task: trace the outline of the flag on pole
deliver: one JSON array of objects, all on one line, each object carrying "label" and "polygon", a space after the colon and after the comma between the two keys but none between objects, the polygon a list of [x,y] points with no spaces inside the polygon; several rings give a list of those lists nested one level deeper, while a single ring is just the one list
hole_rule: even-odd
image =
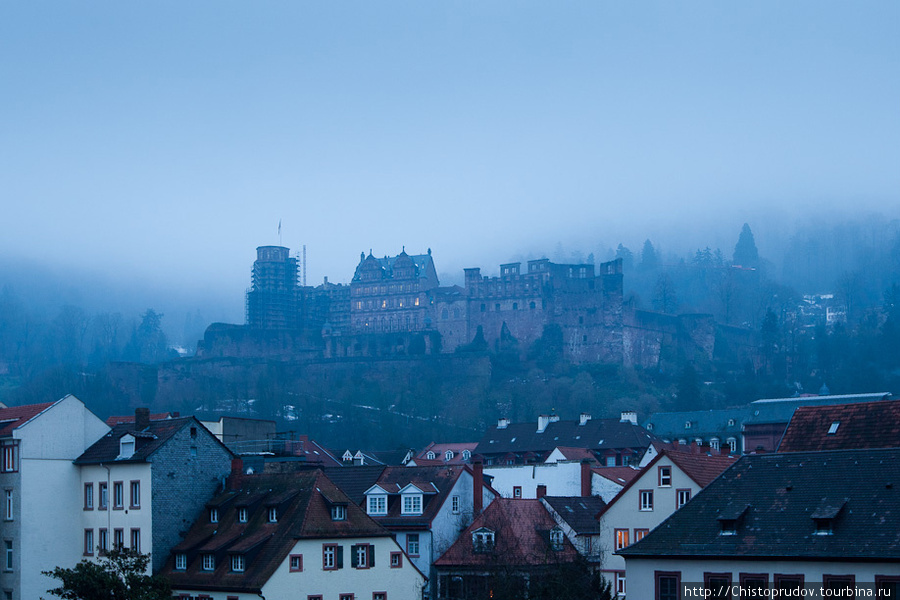
[{"label": "flag on pole", "polygon": [[282,223],[281,219],[279,219],[278,228],[278,234],[280,237],[281,233],[281,229]]}]

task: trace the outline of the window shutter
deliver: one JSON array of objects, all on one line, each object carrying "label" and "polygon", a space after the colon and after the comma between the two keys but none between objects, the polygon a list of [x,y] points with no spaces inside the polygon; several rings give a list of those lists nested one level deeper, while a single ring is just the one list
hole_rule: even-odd
[{"label": "window shutter", "polygon": [[359,565],[358,566],[357,554],[357,550],[358,546],[354,545],[352,546],[351,547],[351,567],[356,569]]},{"label": "window shutter", "polygon": [[367,547],[368,557],[368,564],[369,568],[374,567],[374,555],[375,557],[374,549],[374,545],[370,545]]},{"label": "window shutter", "polygon": [[343,568],[343,546],[336,546],[336,563],[337,569]]}]

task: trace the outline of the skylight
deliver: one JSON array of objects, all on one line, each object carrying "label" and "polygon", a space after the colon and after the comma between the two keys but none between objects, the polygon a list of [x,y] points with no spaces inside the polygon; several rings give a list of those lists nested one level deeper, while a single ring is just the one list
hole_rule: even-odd
[{"label": "skylight", "polygon": [[841,423],[836,421],[831,424],[827,433],[828,435],[832,435],[836,434],[837,431],[840,424]]}]

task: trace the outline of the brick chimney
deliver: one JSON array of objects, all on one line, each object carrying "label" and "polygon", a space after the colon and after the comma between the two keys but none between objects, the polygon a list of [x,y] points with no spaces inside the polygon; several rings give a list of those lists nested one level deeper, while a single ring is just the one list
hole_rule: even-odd
[{"label": "brick chimney", "polygon": [[586,458],[581,461],[581,497],[588,497],[592,495],[592,473],[590,463]]},{"label": "brick chimney", "polygon": [[150,426],[150,412],[148,407],[140,407],[135,409],[135,431],[142,431],[146,429]]},{"label": "brick chimney", "polygon": [[240,489],[243,472],[243,462],[241,458],[234,458],[231,462],[231,472],[228,479],[228,489],[233,491]]},{"label": "brick chimney", "polygon": [[544,484],[539,484],[538,486],[537,484],[536,494],[536,498],[539,499],[543,498],[546,494],[547,490],[547,486]]},{"label": "brick chimney", "polygon": [[483,465],[482,461],[478,460],[473,463],[473,515],[477,516],[483,511]]}]

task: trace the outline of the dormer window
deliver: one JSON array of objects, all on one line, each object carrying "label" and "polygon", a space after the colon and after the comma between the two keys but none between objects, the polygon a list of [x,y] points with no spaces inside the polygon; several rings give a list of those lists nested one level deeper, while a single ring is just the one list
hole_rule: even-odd
[{"label": "dormer window", "polygon": [[691,423],[690,421],[686,421],[684,427],[686,429],[690,429],[691,427]]},{"label": "dormer window", "polygon": [[387,515],[387,496],[382,494],[377,495],[370,495],[367,499],[367,513],[370,515]]},{"label": "dormer window", "polygon": [[202,554],[202,570],[207,571],[215,571],[215,554]]},{"label": "dormer window", "polygon": [[733,427],[735,424],[735,419],[731,418],[732,419],[728,419],[728,427]]},{"label": "dormer window", "polygon": [[487,553],[493,551],[495,543],[495,535],[494,531],[483,527],[472,532],[473,548],[475,553]]},{"label": "dormer window", "polygon": [[463,460],[467,461],[471,459],[471,452],[467,449],[462,451],[462,456]]},{"label": "dormer window", "polygon": [[737,519],[719,519],[720,527],[720,535],[726,536],[737,535]]},{"label": "dormer window", "polygon": [[277,507],[269,507],[268,512],[268,522],[271,523],[277,523]]},{"label": "dormer window", "polygon": [[245,558],[243,554],[236,554],[231,556],[231,571],[237,573],[244,572],[245,568]]},{"label": "dormer window", "polygon": [[430,460],[434,460],[436,458],[436,454],[432,451],[429,451],[426,455],[426,459]]},{"label": "dormer window", "polygon": [[555,551],[561,551],[564,546],[564,536],[563,531],[557,527],[550,530],[550,540],[551,548]]},{"label": "dormer window", "polygon": [[418,515],[422,514],[422,494],[403,494],[402,515]]},{"label": "dormer window", "polygon": [[445,453],[445,461],[449,461],[453,459],[454,455],[453,451],[448,449]]},{"label": "dormer window", "polygon": [[131,434],[127,434],[120,438],[120,451],[117,460],[127,459],[133,457],[135,450],[135,439]]},{"label": "dormer window", "polygon": [[815,535],[833,535],[833,530],[834,522],[838,517],[847,502],[847,499],[835,500],[826,497],[822,499],[818,506],[811,516],[815,524]]},{"label": "dormer window", "polygon": [[186,570],[187,564],[187,557],[185,553],[180,553],[175,555],[175,570]]},{"label": "dormer window", "polygon": [[722,511],[718,517],[720,528],[719,535],[726,536],[730,536],[737,535],[737,531],[741,521],[749,508],[749,505],[731,506]]},{"label": "dormer window", "polygon": [[248,512],[247,508],[243,507],[238,509],[238,522],[241,523],[246,523],[248,520]]},{"label": "dormer window", "polygon": [[210,508],[209,511],[209,522],[212,523],[218,523],[219,521],[219,513],[217,508]]},{"label": "dormer window", "polygon": [[840,422],[833,422],[830,426],[827,433],[828,435],[832,435],[836,434],[840,424]]},{"label": "dormer window", "polygon": [[331,508],[331,517],[333,521],[342,521],[346,520],[346,505],[333,505]]}]

